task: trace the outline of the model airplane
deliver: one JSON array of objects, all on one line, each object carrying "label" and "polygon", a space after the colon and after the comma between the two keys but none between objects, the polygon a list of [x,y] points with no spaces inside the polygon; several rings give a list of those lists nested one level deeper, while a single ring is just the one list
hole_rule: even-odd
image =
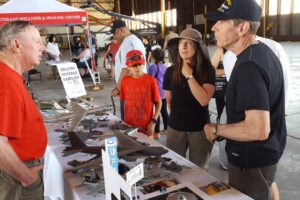
[{"label": "model airplane", "polygon": [[68,132],[68,134],[71,145],[70,147],[66,147],[63,152],[63,156],[68,156],[75,153],[81,152],[83,153],[94,154],[98,156],[101,155],[101,150],[105,147],[103,146],[87,146],[79,137],[76,133],[77,132]]},{"label": "model airplane", "polygon": [[[117,137],[118,141],[118,156],[119,158],[123,158],[128,161],[128,160],[132,161],[136,160],[136,158],[152,156],[160,156],[168,152],[168,150],[163,147],[147,146],[144,144],[137,141],[129,136],[125,134],[120,131],[113,131],[114,135]],[[72,153],[76,151],[76,152],[86,152],[90,153],[92,152],[96,153],[97,156],[93,159],[92,159],[88,162],[84,162],[84,164],[76,166],[71,170],[77,170],[82,168],[91,167],[99,165],[102,161],[101,153],[97,153],[104,147],[100,146],[96,147],[91,147],[91,149],[89,150],[85,150],[83,151],[83,149],[87,149],[85,144],[81,140],[80,146],[76,145],[74,147],[72,144],[72,148],[68,148],[67,150],[72,150]],[[71,135],[73,142],[74,136],[77,137],[77,144],[78,142],[78,137],[76,134],[72,135]],[[136,130],[131,130],[131,132],[137,130],[135,129]]]}]

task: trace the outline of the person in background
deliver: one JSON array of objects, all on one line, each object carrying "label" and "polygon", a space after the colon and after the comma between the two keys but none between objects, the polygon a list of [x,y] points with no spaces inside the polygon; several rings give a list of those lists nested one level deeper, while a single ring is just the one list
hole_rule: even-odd
[{"label": "person in background", "polygon": [[[153,76],[156,79],[159,90],[162,103],[162,107],[160,111],[163,120],[164,130],[165,131],[166,131],[168,122],[168,118],[167,105],[166,99],[163,88],[163,78],[167,68],[164,64],[164,52],[161,48],[157,48],[152,51],[152,59],[151,57],[152,64],[150,64],[149,73],[149,75]],[[157,121],[155,127],[155,132],[154,137],[155,139],[160,138],[160,118],[158,115]]]},{"label": "person in background", "polygon": [[[83,33],[80,38],[81,39],[81,43],[85,44],[85,43],[89,45],[92,45],[92,47],[91,47],[93,55],[96,54],[97,44],[97,39],[95,35],[91,30],[89,35],[87,28],[86,30],[85,28],[83,31]],[[91,44],[88,43],[91,42]]]},{"label": "person in background", "polygon": [[[83,33],[80,38],[82,43],[82,44],[86,44],[88,45],[91,52],[91,67],[94,62],[95,62],[96,67],[98,62],[97,45],[97,39],[95,34],[89,29],[89,32],[88,29],[84,29],[83,32]],[[86,77],[90,77],[89,73],[88,75],[87,73]]]},{"label": "person in background", "polygon": [[153,139],[154,132],[154,128],[158,118],[159,113],[161,109],[161,103],[158,86],[154,78],[144,73],[145,61],[144,55],[141,51],[137,50],[132,50],[127,53],[126,60],[126,64],[130,73],[130,75],[123,78],[120,89],[120,98],[124,103],[124,121],[130,125],[136,127],[138,127],[140,131],[146,134]]},{"label": "person in background", "polygon": [[207,140],[203,131],[204,126],[208,121],[209,117],[208,104],[214,92],[215,74],[215,70],[211,64],[207,49],[204,43],[203,44],[201,33],[194,29],[186,29],[180,33],[179,37],[171,39],[168,45],[173,46],[178,46],[177,56],[175,56],[174,65],[168,68],[164,76],[163,87],[170,113],[168,121],[168,127],[166,132],[167,136],[167,147],[184,157],[186,156],[187,149],[189,149],[189,158],[192,162],[205,169],[208,168],[210,156],[213,145]]},{"label": "person in background", "polygon": [[144,35],[141,37],[141,39],[145,47],[146,55],[146,62],[149,63],[151,62],[151,44],[150,44],[148,36]]},{"label": "person in background", "polygon": [[168,33],[165,37],[163,47],[163,49],[167,49],[168,45],[168,42],[172,39],[179,36],[177,33],[176,34],[172,28],[169,28]]},{"label": "person in background", "polygon": [[[47,44],[47,48],[48,60],[60,61],[60,59],[62,55],[60,51],[57,43],[56,42],[56,36],[53,34],[52,33],[49,37]],[[55,80],[58,76],[57,66],[56,68],[56,66],[52,66],[52,75]]]},{"label": "person in background", "polygon": [[[222,48],[218,47],[214,53],[211,59],[211,62],[216,71],[216,76],[217,78],[225,76],[223,62],[223,58],[225,50]],[[217,109],[217,122],[218,124],[220,122],[220,118],[224,108],[225,104],[225,92],[224,95],[220,96],[215,96],[216,105]]]},{"label": "person in background", "polygon": [[234,0],[229,2],[225,1],[217,11],[204,15],[209,20],[216,21],[212,28],[215,33],[217,45],[233,52],[237,57],[226,91],[226,102],[227,124],[206,124],[205,129],[206,137],[213,142],[218,136],[227,139],[226,150],[229,163],[228,176],[229,174],[229,184],[254,199],[259,200],[268,200],[272,198],[272,185],[275,181],[276,171],[277,164],[283,153],[286,143],[286,138],[287,134],[285,120],[284,93],[284,79],[282,71],[282,67],[279,60],[269,47],[262,43],[256,40],[256,33],[259,27],[262,10],[255,0]]},{"label": "person in background", "polygon": [[168,44],[169,40],[170,40],[179,36],[178,34],[174,32],[170,29],[169,32],[169,34],[165,37],[163,46],[165,59],[167,66],[172,66],[170,65],[174,64],[174,60],[176,60],[176,56],[173,55],[177,55],[178,50],[178,46],[173,46]]},{"label": "person in background", "polygon": [[83,46],[82,48],[82,43],[80,38],[79,36],[75,36],[73,40],[73,50],[76,56],[77,56],[81,53]]},{"label": "person in background", "polygon": [[[87,70],[86,61],[88,64],[91,58],[91,52],[89,48],[88,44],[83,44],[83,49],[79,55],[77,56],[73,56],[72,59],[76,64],[79,70],[80,75],[84,78],[89,76],[89,74]],[[90,65],[89,67],[91,67]]]},{"label": "person in background", "polygon": [[43,184],[43,167],[42,160],[47,144],[47,134],[42,117],[26,87],[25,81],[21,74],[39,65],[42,58],[42,54],[46,49],[41,39],[38,29],[33,26],[30,22],[22,21],[15,21],[4,24],[0,29],[0,96],[1,100],[0,109],[0,193],[0,199],[11,200],[19,199],[26,200],[32,200],[30,199],[40,200],[44,199]]},{"label": "person in background", "polygon": [[101,49],[99,49],[99,59],[100,63],[99,61],[100,66],[101,66],[105,69],[107,73],[107,77],[110,78],[112,78],[112,64],[113,66],[112,60],[112,56],[108,49],[106,49],[110,46],[107,46],[107,48]]},{"label": "person in background", "polygon": [[[119,95],[120,91],[120,85],[123,78],[129,75],[129,70],[127,69],[126,62],[126,56],[129,51],[134,49],[142,52],[145,57],[145,49],[143,44],[141,40],[135,35],[131,33],[123,20],[115,20],[110,31],[114,36],[115,39],[120,43],[120,47],[117,52],[115,58],[115,78],[116,84],[112,91],[111,92],[111,96],[114,97]],[[124,105],[122,101],[120,101],[120,108],[121,118],[123,121],[124,117]],[[145,73],[147,73],[147,72],[146,68],[143,68]]]},{"label": "person in background", "polygon": [[[224,63],[223,61],[224,53],[227,50],[222,48],[218,47],[217,47],[211,59],[212,64],[214,67],[216,71],[216,82],[218,78],[219,79],[224,79],[225,75],[224,70]],[[221,91],[223,92],[216,93],[216,88],[214,96],[216,104],[217,112],[216,124],[221,122],[221,117],[223,112],[225,112],[225,92],[227,91]],[[223,140],[218,142],[219,148],[219,164],[223,170],[228,170],[228,165],[227,156],[225,150],[226,140]]]},{"label": "person in background", "polygon": [[120,47],[120,43],[115,39],[112,37],[111,43],[108,46],[107,52],[110,54],[111,54],[112,58],[112,68],[110,76],[110,78],[114,79],[115,75],[115,57],[117,52]]}]

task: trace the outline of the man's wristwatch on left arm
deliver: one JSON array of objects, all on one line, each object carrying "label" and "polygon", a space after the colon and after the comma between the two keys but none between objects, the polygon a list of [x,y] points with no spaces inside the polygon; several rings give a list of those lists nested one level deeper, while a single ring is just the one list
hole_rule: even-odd
[{"label": "man's wristwatch on left arm", "polygon": [[218,125],[217,125],[211,128],[211,134],[215,136],[217,136],[217,129]]},{"label": "man's wristwatch on left arm", "polygon": [[217,141],[222,141],[224,138],[220,136],[217,135],[218,129],[218,124],[212,128],[211,130],[211,134],[212,134],[217,137],[214,139]]}]

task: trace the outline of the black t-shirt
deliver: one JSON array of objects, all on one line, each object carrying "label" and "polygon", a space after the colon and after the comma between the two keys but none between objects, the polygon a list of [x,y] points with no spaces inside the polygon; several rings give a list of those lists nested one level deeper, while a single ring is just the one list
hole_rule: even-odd
[{"label": "black t-shirt", "polygon": [[[175,130],[188,132],[191,131],[198,131],[203,130],[204,125],[208,122],[209,115],[208,110],[208,106],[201,106],[199,102],[194,98],[190,89],[187,81],[183,75],[181,74],[183,82],[182,84],[175,86],[174,87],[171,80],[173,71],[173,67],[169,67],[166,72],[164,76],[163,85],[163,89],[170,91],[172,95],[171,106],[171,110],[170,115],[168,119],[168,125]],[[208,83],[214,85],[215,77],[213,69],[209,77],[203,83]]]},{"label": "black t-shirt", "polygon": [[148,58],[149,52],[151,52],[151,45],[150,44],[146,44],[145,46],[146,56],[146,61]]},{"label": "black t-shirt", "polygon": [[226,96],[226,107],[228,124],[235,123],[245,120],[245,111],[250,110],[264,110],[270,112],[270,119],[271,131],[267,140],[263,141],[240,142],[228,140],[226,148],[229,161],[234,165],[245,168],[256,168],[271,165],[277,163],[281,156],[285,147],[287,131],[286,133],[284,98],[284,85],[282,68],[280,62],[274,53],[266,45],[259,43],[249,47],[237,56],[237,60],[233,70],[227,87]]}]

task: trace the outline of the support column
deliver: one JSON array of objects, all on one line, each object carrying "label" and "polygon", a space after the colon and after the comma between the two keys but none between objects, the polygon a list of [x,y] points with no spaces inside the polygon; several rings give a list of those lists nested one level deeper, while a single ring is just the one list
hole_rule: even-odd
[{"label": "support column", "polygon": [[165,0],[160,0],[161,7],[162,23],[161,22],[162,34],[161,32],[162,37],[165,37],[166,27],[166,15],[165,4]]}]

